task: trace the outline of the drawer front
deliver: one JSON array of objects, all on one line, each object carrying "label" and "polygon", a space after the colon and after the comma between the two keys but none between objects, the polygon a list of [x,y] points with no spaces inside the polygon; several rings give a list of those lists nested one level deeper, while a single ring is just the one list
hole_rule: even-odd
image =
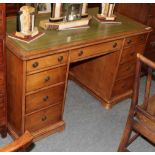
[{"label": "drawer front", "polygon": [[68,53],[60,53],[62,54],[58,54],[44,57],[40,58],[27,61],[27,72],[35,71],[36,70],[41,69],[52,66],[62,64],[66,64],[67,62],[68,57]]},{"label": "drawer front", "polygon": [[82,48],[73,50],[70,51],[70,61],[77,61],[75,60],[86,58],[93,55],[106,52],[118,50],[121,48],[122,44],[122,40],[118,40],[114,41],[105,43],[103,43],[95,45]]},{"label": "drawer front", "polygon": [[66,68],[68,67],[64,66],[63,67],[59,67],[54,69],[49,70],[35,74],[34,74],[27,76],[26,89],[27,92],[39,89],[40,88],[50,85],[55,84],[60,82],[64,82],[66,77]]},{"label": "drawer front", "polygon": [[112,97],[115,97],[127,92],[128,91],[132,89],[133,89],[134,80],[134,76],[133,76],[126,78],[115,82],[112,93]]},{"label": "drawer front", "polygon": [[134,44],[141,43],[145,43],[147,36],[147,34],[140,34],[142,35],[133,36],[126,38],[124,46],[126,46],[124,47],[130,46]]},{"label": "drawer front", "polygon": [[139,53],[143,54],[145,48],[145,44],[142,44],[138,45],[124,49],[122,53],[120,64],[121,62],[121,64],[126,62],[135,60],[136,62],[136,57],[137,53]]},{"label": "drawer front", "polygon": [[29,113],[35,111],[33,110],[37,110],[48,106],[51,105],[55,104],[59,102],[62,102],[64,95],[64,90],[65,86],[66,85],[62,84],[61,85],[50,88],[31,95],[28,95],[26,98],[26,113]]},{"label": "drawer front", "polygon": [[118,70],[116,78],[116,82],[117,81],[121,79],[123,79],[130,76],[135,74],[136,65],[136,61],[130,61],[132,62],[123,63],[125,64],[120,64]]},{"label": "drawer front", "polygon": [[62,109],[61,108],[61,104],[59,104],[41,111],[34,113],[28,116],[26,116],[25,121],[25,130],[27,130],[31,132],[41,129],[45,127],[53,124],[61,120],[61,113]]}]

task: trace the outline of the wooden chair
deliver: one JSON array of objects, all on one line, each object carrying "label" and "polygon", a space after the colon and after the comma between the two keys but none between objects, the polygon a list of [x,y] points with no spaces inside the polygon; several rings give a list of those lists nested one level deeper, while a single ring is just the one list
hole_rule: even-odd
[{"label": "wooden chair", "polygon": [[26,148],[32,143],[33,137],[27,130],[23,135],[11,143],[7,145],[2,148],[0,148],[0,152],[14,152],[21,151],[25,151]]},{"label": "wooden chair", "polygon": [[[127,148],[137,137],[141,135],[151,142],[155,144],[155,95],[152,95],[150,98],[150,89],[152,78],[152,70],[155,69],[155,63],[151,61],[143,56],[139,54],[137,54],[136,77],[135,75],[135,78],[134,88],[131,106],[129,112],[127,121],[122,138],[119,146],[118,151],[129,151]],[[147,66],[147,73],[148,71],[147,77],[145,91],[143,104],[139,105],[138,104],[139,89],[140,81],[141,65],[144,64]],[[131,137],[131,133],[134,131],[135,131],[135,135]]]}]

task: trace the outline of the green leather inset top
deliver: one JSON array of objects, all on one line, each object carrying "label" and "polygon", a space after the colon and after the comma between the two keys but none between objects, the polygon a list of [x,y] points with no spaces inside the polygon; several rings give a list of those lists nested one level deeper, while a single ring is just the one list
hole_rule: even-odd
[{"label": "green leather inset top", "polygon": [[[36,52],[39,50],[44,50],[48,49],[51,50],[55,50],[63,48],[67,49],[68,47],[72,45],[72,47],[76,46],[77,45],[81,45],[81,42],[88,43],[93,41],[94,40],[103,40],[109,38],[127,35],[135,33],[146,32],[151,31],[145,29],[148,27],[124,16],[117,14],[117,18],[116,21],[120,21],[122,23],[120,24],[103,24],[99,23],[94,19],[92,18],[90,22],[90,28],[85,29],[69,30],[60,31],[54,30],[44,30],[40,28],[39,29],[39,21],[44,19],[48,19],[50,16],[50,14],[42,14],[37,16],[35,25],[38,26],[39,30],[40,31],[45,32],[45,35],[28,44],[17,40],[12,39],[7,37],[7,45],[10,43],[14,45],[14,46],[19,48],[17,49],[22,52],[19,54],[26,57],[26,53],[34,51]],[[8,18],[7,21],[7,34],[12,33],[10,32],[15,32],[16,26],[16,22],[15,18]],[[92,8],[94,9],[89,9],[89,14],[94,16],[97,12],[97,8]]]}]

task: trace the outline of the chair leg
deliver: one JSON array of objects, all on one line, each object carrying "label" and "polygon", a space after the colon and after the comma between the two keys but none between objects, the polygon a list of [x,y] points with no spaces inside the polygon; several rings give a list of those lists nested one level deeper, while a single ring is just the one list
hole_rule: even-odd
[{"label": "chair leg", "polygon": [[1,134],[1,137],[4,138],[7,136],[7,131],[3,131]]},{"label": "chair leg", "polygon": [[4,126],[2,130],[1,129],[1,133],[0,133],[2,138],[5,138],[7,135],[7,127]]},{"label": "chair leg", "polygon": [[126,148],[128,144],[128,142],[132,132],[132,122],[129,118],[128,120],[125,127],[122,138],[121,137],[121,141],[118,148],[118,152],[125,152],[126,150]]}]

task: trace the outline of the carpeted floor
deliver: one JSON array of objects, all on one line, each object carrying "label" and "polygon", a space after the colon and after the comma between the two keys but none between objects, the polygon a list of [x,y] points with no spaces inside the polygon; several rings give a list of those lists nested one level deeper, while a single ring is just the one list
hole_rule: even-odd
[{"label": "carpeted floor", "polygon": [[[64,119],[66,123],[66,128],[64,132],[54,134],[35,143],[31,151],[46,152],[78,152],[76,151],[83,152],[88,151],[94,152],[98,151],[107,152],[117,151],[117,150],[124,127],[126,121],[129,108],[130,104],[130,100],[129,99],[119,103],[110,110],[105,110],[98,101],[84,90],[74,83],[75,82],[70,81],[68,85],[67,95],[65,108]],[[154,146],[147,142],[143,138],[139,138],[129,147],[131,151],[155,151],[155,146]],[[0,147],[13,140],[9,136],[4,139],[0,138]],[[141,102],[144,91],[144,85],[145,77],[141,81],[142,86],[140,90],[140,100]],[[152,92],[155,92],[155,82],[153,82],[152,87]]]}]

